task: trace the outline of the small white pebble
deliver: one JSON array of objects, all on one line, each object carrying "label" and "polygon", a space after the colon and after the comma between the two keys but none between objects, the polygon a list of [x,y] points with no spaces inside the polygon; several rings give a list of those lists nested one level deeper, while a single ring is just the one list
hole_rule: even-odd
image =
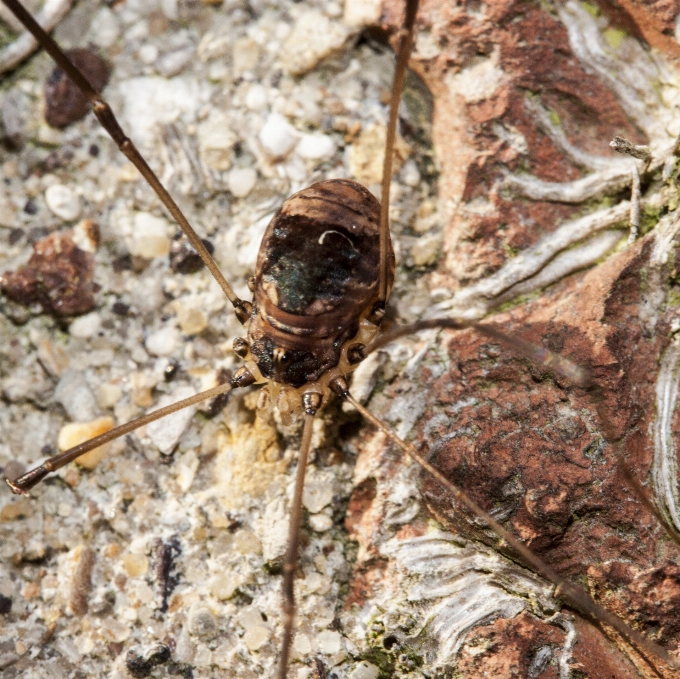
[{"label": "small white pebble", "polygon": [[330,503],[333,497],[333,487],[331,483],[326,483],[318,481],[310,481],[305,485],[303,493],[303,504],[308,511],[314,514],[319,512]]},{"label": "small white pebble", "polygon": [[381,14],[382,4],[381,0],[345,0],[344,9],[344,23],[355,28],[360,28],[369,25],[379,23]]},{"label": "small white pebble", "polygon": [[101,328],[102,322],[101,316],[96,312],[91,312],[91,313],[75,318],[69,327],[69,331],[72,336],[83,339],[87,339],[95,336]]},{"label": "small white pebble", "polygon": [[197,667],[201,667],[205,668],[209,667],[212,663],[212,659],[213,655],[209,647],[205,645],[199,645],[197,648],[196,653],[193,660],[193,664]]},{"label": "small white pebble", "polygon": [[288,122],[283,116],[277,113],[270,114],[260,132],[259,137],[260,142],[263,148],[268,155],[273,158],[283,158],[291,151],[298,138],[298,132]]},{"label": "small white pebble", "polygon": [[168,254],[170,250],[171,241],[168,235],[169,225],[166,220],[145,212],[137,212],[134,217],[133,239],[130,245],[130,250],[131,254],[150,259]]},{"label": "small white pebble", "polygon": [[257,172],[252,168],[249,167],[245,168],[234,168],[229,172],[228,179],[228,186],[229,190],[235,197],[240,198],[246,197],[251,191],[255,185],[257,178]]},{"label": "small white pebble", "polygon": [[105,50],[113,46],[120,36],[120,27],[118,17],[112,10],[107,7],[103,7],[97,13],[91,23],[88,37],[97,46]]},{"label": "small white pebble", "polygon": [[346,41],[350,33],[349,29],[339,21],[333,21],[315,9],[310,9],[300,14],[290,34],[284,44],[280,54],[281,63],[286,71],[293,75],[301,75],[309,71],[323,59],[340,49]]},{"label": "small white pebble", "polygon": [[325,514],[314,514],[309,517],[309,523],[313,530],[320,533],[328,530],[332,527],[333,523],[332,518]]},{"label": "small white pebble", "polygon": [[263,620],[261,614],[258,609],[253,606],[248,606],[241,609],[238,615],[238,621],[246,631],[257,626],[263,626]]},{"label": "small white pebble", "polygon": [[232,61],[234,74],[237,78],[247,72],[251,71],[256,67],[261,55],[261,49],[258,43],[250,37],[238,38],[233,44],[232,55]]},{"label": "small white pebble", "polygon": [[139,49],[138,56],[140,61],[146,65],[150,65],[154,63],[158,57],[159,51],[155,45],[151,44],[145,44]]},{"label": "small white pebble", "polygon": [[[192,406],[178,411],[148,424],[146,430],[146,434],[160,451],[165,454],[171,452],[190,423],[196,408]],[[166,395],[160,399],[158,404],[152,410],[164,407],[195,395],[194,388],[187,386],[180,386],[171,394]]]},{"label": "small white pebble", "polygon": [[110,408],[114,406],[122,398],[122,391],[121,387],[115,384],[105,383],[98,387],[96,396],[98,405],[103,409]]},{"label": "small white pebble", "polygon": [[144,479],[144,475],[138,464],[132,464],[127,460],[125,461],[119,461],[116,468],[116,473],[117,479],[120,483],[132,485],[138,485],[143,483]]},{"label": "small white pebble", "polygon": [[262,85],[256,84],[252,84],[246,95],[245,100],[246,107],[250,110],[255,111],[263,110],[267,103],[267,91]]},{"label": "small white pebble", "polygon": [[85,422],[94,419],[96,412],[96,401],[82,372],[71,369],[64,372],[58,383],[53,397],[63,406],[70,418],[75,421]]},{"label": "small white pebble", "polygon": [[303,634],[299,633],[295,635],[295,639],[293,643],[293,648],[296,653],[300,656],[304,656],[312,652],[312,646],[309,637]]},{"label": "small white pebble", "polygon": [[336,147],[334,141],[330,136],[320,133],[313,133],[311,134],[304,134],[297,145],[296,152],[300,157],[306,160],[320,160],[329,159],[335,152]]},{"label": "small white pebble", "polygon": [[233,595],[242,583],[242,578],[234,573],[227,572],[225,573],[219,573],[214,576],[211,579],[208,586],[211,594],[220,600],[227,600]]},{"label": "small white pebble", "polygon": [[318,573],[314,571],[307,575],[304,581],[304,586],[307,591],[311,593],[319,590],[323,585],[323,577]]},{"label": "small white pebble", "polygon": [[194,658],[196,650],[194,645],[187,631],[183,630],[178,636],[175,653],[173,653],[173,661],[180,663],[191,663]]},{"label": "small white pebble", "polygon": [[127,620],[134,623],[137,619],[137,609],[130,607],[128,607],[123,610],[122,617]]},{"label": "small white pebble", "polygon": [[234,536],[234,547],[243,554],[260,553],[262,549],[261,543],[257,536],[250,531],[244,530],[243,529],[237,531]]},{"label": "small white pebble", "polygon": [[145,342],[145,346],[148,352],[156,356],[167,356],[173,353],[179,344],[179,334],[176,328],[172,326],[167,326],[147,336]]},{"label": "small white pebble", "polygon": [[179,487],[182,492],[186,492],[191,486],[195,477],[199,464],[198,458],[194,450],[189,450],[181,458],[177,465],[177,474],[176,478]]},{"label": "small white pebble", "polygon": [[268,629],[262,626],[257,626],[247,630],[243,636],[243,640],[247,648],[252,651],[259,650],[269,639],[270,633]]},{"label": "small white pebble", "polygon": [[325,630],[317,635],[316,640],[319,651],[325,654],[331,655],[337,653],[341,648],[341,636],[337,631],[329,630]]},{"label": "small white pebble", "polygon": [[378,667],[366,661],[361,661],[349,675],[349,679],[377,679],[380,673]]},{"label": "small white pebble", "polygon": [[72,506],[65,502],[61,502],[58,504],[57,511],[58,515],[65,518],[71,515],[72,511]]},{"label": "small white pebble", "polygon": [[81,203],[80,199],[71,188],[61,184],[54,184],[46,189],[45,194],[45,199],[48,207],[53,214],[64,221],[68,222],[76,220],[80,214],[81,208]]},{"label": "small white pebble", "polygon": [[401,174],[402,181],[407,185],[411,187],[415,187],[418,186],[421,180],[421,176],[419,171],[415,162],[412,159],[407,161],[402,169]]},{"label": "small white pebble", "polygon": [[215,112],[199,124],[197,132],[201,156],[211,169],[222,171],[228,170],[231,164],[231,151],[236,139],[234,132],[230,129],[229,120],[223,115]]},{"label": "small white pebble", "polygon": [[178,313],[178,320],[182,333],[192,336],[200,334],[207,327],[208,321],[207,317],[200,309],[189,306],[183,306]]},{"label": "small white pebble", "polygon": [[126,624],[111,616],[103,619],[102,622],[99,633],[103,640],[118,643],[125,641],[130,635],[132,633],[132,629],[130,625]]}]

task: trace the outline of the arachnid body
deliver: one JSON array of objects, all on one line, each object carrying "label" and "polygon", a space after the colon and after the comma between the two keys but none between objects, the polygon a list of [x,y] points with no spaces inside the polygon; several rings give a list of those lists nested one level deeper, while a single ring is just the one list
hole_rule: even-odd
[{"label": "arachnid body", "polygon": [[[370,272],[351,289],[323,278],[318,261],[308,264],[314,276],[301,278],[306,259],[330,251],[337,269],[357,273],[355,253],[379,261],[374,232],[358,245],[342,219],[288,250],[285,218],[327,185],[313,182],[345,174],[336,147],[346,144],[352,173],[373,186],[381,176],[372,162],[382,137],[388,54],[373,53],[378,65],[365,66],[366,44],[350,52],[357,25],[377,25],[394,32],[402,23],[401,4],[377,14],[348,2],[343,24],[337,8],[264,9],[259,17],[226,2],[224,10],[124,5],[83,12],[71,22],[72,35],[88,23],[106,50],[130,44],[145,65],[137,73],[124,58],[113,70],[113,92],[141,127],[140,143],[162,150],[152,163],[217,245],[216,259],[254,292],[253,309],[236,297],[235,309],[249,331],[234,347],[248,362],[234,377],[240,387],[267,377],[273,387],[259,404],[283,422],[280,431],[253,417],[256,393],[233,397],[223,414],[213,401],[194,422],[178,413],[131,435],[89,473],[64,472],[43,489],[43,503],[7,499],[1,515],[8,525],[2,556],[12,570],[0,593],[15,635],[5,671],[43,675],[49,663],[136,676],[173,672],[227,676],[274,675],[281,639],[279,591],[291,486],[288,471],[300,445],[292,419],[320,408],[337,365],[345,375],[358,363],[365,399],[378,384],[371,406],[406,436],[415,428],[440,469],[559,569],[587,582],[596,597],[673,649],[675,556],[661,529],[617,479],[610,441],[634,431],[640,407],[630,396],[649,356],[663,354],[656,401],[648,386],[645,397],[666,414],[655,429],[655,450],[668,444],[677,360],[667,332],[673,321],[658,293],[673,287],[668,268],[674,241],[672,118],[659,125],[637,109],[611,114],[607,124],[626,129],[628,113],[652,142],[658,176],[643,171],[646,206],[664,218],[646,241],[550,291],[550,295],[497,318],[518,335],[565,354],[590,369],[601,389],[603,428],[591,394],[567,391],[567,379],[546,377],[550,367],[567,376],[557,357],[529,350],[534,368],[476,329],[392,346],[397,373],[378,356],[363,363],[362,323],[375,334],[392,281],[388,248],[381,278]],[[513,7],[493,6],[481,35],[474,9],[424,5],[413,63],[436,96],[434,127],[444,183],[439,213],[428,196],[434,176],[419,124],[428,100],[412,82],[401,128],[416,150],[400,174],[402,186],[394,222],[402,262],[391,301],[402,320],[414,320],[436,301],[440,312],[482,314],[495,305],[529,295],[612,252],[629,213],[622,192],[630,183],[630,166],[580,152],[546,111],[574,112],[546,86],[545,100],[522,99],[528,70],[512,72],[513,47],[558,45],[557,54],[583,47],[577,38],[593,28],[573,4],[542,17],[533,7],[513,17]],[[334,408],[325,419],[326,431],[305,429],[317,457],[303,505],[309,517],[297,580],[299,605],[291,671],[303,676],[429,676],[439,671],[479,677],[499,663],[514,662],[526,676],[568,676],[582,666],[634,677],[647,663],[630,645],[612,659],[613,643],[573,617],[543,580],[497,553],[441,530],[447,526],[497,546],[497,535],[452,506],[451,496],[424,476],[425,515],[416,486],[417,474],[369,429],[355,434],[356,420]],[[12,171],[34,192],[25,220],[45,206],[66,225],[77,223],[79,194],[89,218],[113,196],[115,207],[101,219],[103,240],[114,253],[97,252],[99,266],[120,275],[104,281],[109,305],[71,322],[68,335],[46,340],[66,322],[50,323],[54,297],[36,296],[34,315],[7,305],[7,377],[4,383],[7,459],[32,465],[51,452],[41,448],[66,420],[91,420],[102,410],[123,421],[226,379],[217,369],[240,365],[224,357],[220,333],[243,334],[207,273],[170,275],[166,252],[176,273],[194,256],[181,239],[172,244],[157,200],[89,122],[59,138],[60,150],[32,161],[24,142],[53,145],[56,134],[38,125],[12,128],[20,153]],[[456,293],[428,292],[417,274],[432,265],[448,218],[444,262],[434,276]],[[6,113],[31,111],[37,90],[20,71]],[[569,221],[571,203],[611,194],[619,201]],[[636,472],[649,470],[650,447],[635,433],[627,442]],[[32,265],[42,281],[52,253],[67,252],[66,242],[52,236]],[[551,184],[516,172],[538,150],[535,172],[556,180],[561,168],[574,182]],[[195,45],[210,86],[182,76]],[[639,307],[649,312],[627,334],[606,329]],[[625,511],[611,513],[592,489],[615,487]],[[529,34],[542,22],[545,40],[504,42],[505,27]],[[72,236],[84,247],[97,250],[97,231],[79,222]],[[445,129],[461,130],[443,112],[474,122],[447,151]],[[263,87],[252,75],[279,58],[286,67]],[[282,200],[298,189],[266,232],[259,265],[254,257],[261,233]],[[302,311],[329,318],[327,328],[290,321]],[[674,514],[669,457],[655,486],[670,485],[667,513]],[[238,26],[239,38],[205,28],[219,20]],[[218,230],[225,209],[249,226]],[[241,102],[228,121],[218,109],[232,93]],[[494,221],[502,204],[524,229]],[[496,155],[477,149],[474,135],[495,140]],[[67,185],[75,169],[87,177],[80,194]],[[347,102],[334,103],[331,84],[348,87]],[[316,52],[303,40],[316,30],[325,36]],[[540,165],[556,149],[566,155],[553,168]],[[353,481],[345,457],[362,451]],[[377,210],[366,190],[367,221],[374,224]],[[569,162],[594,171],[580,182]],[[75,141],[83,134],[98,141],[96,151]],[[347,524],[358,554],[342,529],[351,486]],[[127,252],[116,249],[114,235],[124,235]],[[323,84],[304,73],[317,64]],[[636,283],[643,268],[652,293]],[[366,102],[367,121],[351,120]],[[343,179],[335,188],[364,192]],[[510,188],[530,199],[514,203]],[[323,374],[329,381],[305,392]],[[157,468],[159,451],[170,467]]]}]

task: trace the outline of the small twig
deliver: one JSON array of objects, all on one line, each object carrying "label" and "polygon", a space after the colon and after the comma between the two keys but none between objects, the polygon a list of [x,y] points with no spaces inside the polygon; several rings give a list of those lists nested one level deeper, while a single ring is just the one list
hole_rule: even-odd
[{"label": "small twig", "polygon": [[630,218],[630,233],[628,239],[628,245],[633,244],[637,237],[640,225],[641,217],[641,200],[640,175],[636,164],[633,164],[632,175],[631,197]]},{"label": "small twig", "polygon": [[648,146],[642,145],[634,145],[626,139],[616,135],[610,143],[610,147],[616,152],[627,155],[645,162],[645,167],[651,162],[652,158],[651,152]]}]

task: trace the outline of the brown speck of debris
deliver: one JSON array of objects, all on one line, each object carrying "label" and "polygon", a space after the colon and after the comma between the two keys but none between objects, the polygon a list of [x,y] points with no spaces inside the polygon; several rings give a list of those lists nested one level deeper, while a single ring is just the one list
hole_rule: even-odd
[{"label": "brown speck of debris", "polygon": [[69,235],[54,233],[38,241],[33,244],[34,251],[28,263],[14,272],[7,272],[0,277],[0,289],[10,300],[27,306],[35,302],[40,303],[46,313],[62,316],[82,314],[91,311],[95,305],[95,293],[99,287],[93,282],[94,260],[92,255],[78,248]]},{"label": "brown speck of debris", "polygon": [[[51,126],[57,128],[63,128],[83,118],[91,108],[87,99],[67,76],[61,68],[57,67],[52,72],[45,83],[45,120]],[[67,55],[97,92],[101,91],[108,82],[110,74],[110,68],[107,62],[95,53],[87,49],[78,48],[66,51]]]},{"label": "brown speck of debris", "polygon": [[168,541],[157,540],[155,551],[156,561],[156,577],[160,587],[161,601],[160,611],[164,613],[168,611],[168,601],[172,593],[179,581],[179,575],[176,571],[176,561],[182,552],[179,540],[176,536],[172,536]]},{"label": "brown speck of debris", "polygon": [[88,610],[88,601],[91,588],[91,576],[95,561],[95,555],[94,551],[86,547],[79,548],[78,559],[71,582],[69,604],[71,609],[75,615],[81,616],[86,614]]},{"label": "brown speck of debris", "polygon": [[[195,273],[203,268],[204,264],[200,257],[185,235],[180,232],[178,232],[173,239],[169,256],[171,268],[175,273],[188,274]],[[214,253],[214,247],[212,243],[205,239],[201,239],[203,244],[211,255]]]}]

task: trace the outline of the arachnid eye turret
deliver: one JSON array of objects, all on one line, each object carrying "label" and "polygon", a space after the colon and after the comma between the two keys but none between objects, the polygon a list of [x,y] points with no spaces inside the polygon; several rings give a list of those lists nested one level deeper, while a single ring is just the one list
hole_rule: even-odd
[{"label": "arachnid eye turret", "polygon": [[273,351],[272,356],[274,363],[280,365],[284,365],[290,361],[290,354],[284,348],[280,347],[276,347]]}]

